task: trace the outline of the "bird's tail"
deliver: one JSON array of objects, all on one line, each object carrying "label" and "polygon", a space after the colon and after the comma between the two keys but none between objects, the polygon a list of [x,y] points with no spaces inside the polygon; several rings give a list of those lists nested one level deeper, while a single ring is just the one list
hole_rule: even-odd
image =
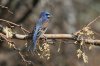
[{"label": "bird's tail", "polygon": [[38,30],[37,28],[33,35],[32,39],[32,43],[31,44],[28,48],[28,51],[32,53],[33,54],[34,54],[36,50],[37,38]]},{"label": "bird's tail", "polygon": [[33,56],[35,54],[35,50],[36,50],[33,45],[32,43],[28,48],[28,50]]}]

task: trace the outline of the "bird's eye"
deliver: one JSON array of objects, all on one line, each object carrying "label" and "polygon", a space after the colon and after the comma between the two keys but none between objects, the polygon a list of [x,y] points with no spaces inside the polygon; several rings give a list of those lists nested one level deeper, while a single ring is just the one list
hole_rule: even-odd
[{"label": "bird's eye", "polygon": [[47,16],[51,14],[46,14]]}]

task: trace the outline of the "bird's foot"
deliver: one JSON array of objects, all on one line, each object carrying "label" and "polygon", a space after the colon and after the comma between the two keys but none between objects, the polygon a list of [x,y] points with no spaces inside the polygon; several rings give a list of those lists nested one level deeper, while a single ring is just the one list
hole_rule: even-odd
[{"label": "bird's foot", "polygon": [[47,37],[43,34],[44,39],[44,43],[47,43]]}]

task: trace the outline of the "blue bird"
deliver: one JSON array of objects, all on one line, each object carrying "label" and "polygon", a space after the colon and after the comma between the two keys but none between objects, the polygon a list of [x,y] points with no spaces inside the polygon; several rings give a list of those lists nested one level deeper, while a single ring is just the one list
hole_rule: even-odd
[{"label": "blue bird", "polygon": [[45,33],[47,29],[48,25],[48,21],[50,17],[50,13],[46,11],[45,11],[41,12],[41,13],[38,20],[37,21],[33,31],[32,41],[32,45],[29,47],[29,51],[30,49],[33,53],[36,49],[37,41],[38,41],[39,37]]}]

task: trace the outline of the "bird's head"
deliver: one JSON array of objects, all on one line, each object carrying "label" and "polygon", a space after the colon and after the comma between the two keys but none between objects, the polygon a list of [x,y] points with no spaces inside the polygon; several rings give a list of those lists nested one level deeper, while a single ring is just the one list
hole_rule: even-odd
[{"label": "bird's head", "polygon": [[46,11],[43,11],[42,13],[41,11],[40,18],[43,17],[50,18],[50,13]]}]

